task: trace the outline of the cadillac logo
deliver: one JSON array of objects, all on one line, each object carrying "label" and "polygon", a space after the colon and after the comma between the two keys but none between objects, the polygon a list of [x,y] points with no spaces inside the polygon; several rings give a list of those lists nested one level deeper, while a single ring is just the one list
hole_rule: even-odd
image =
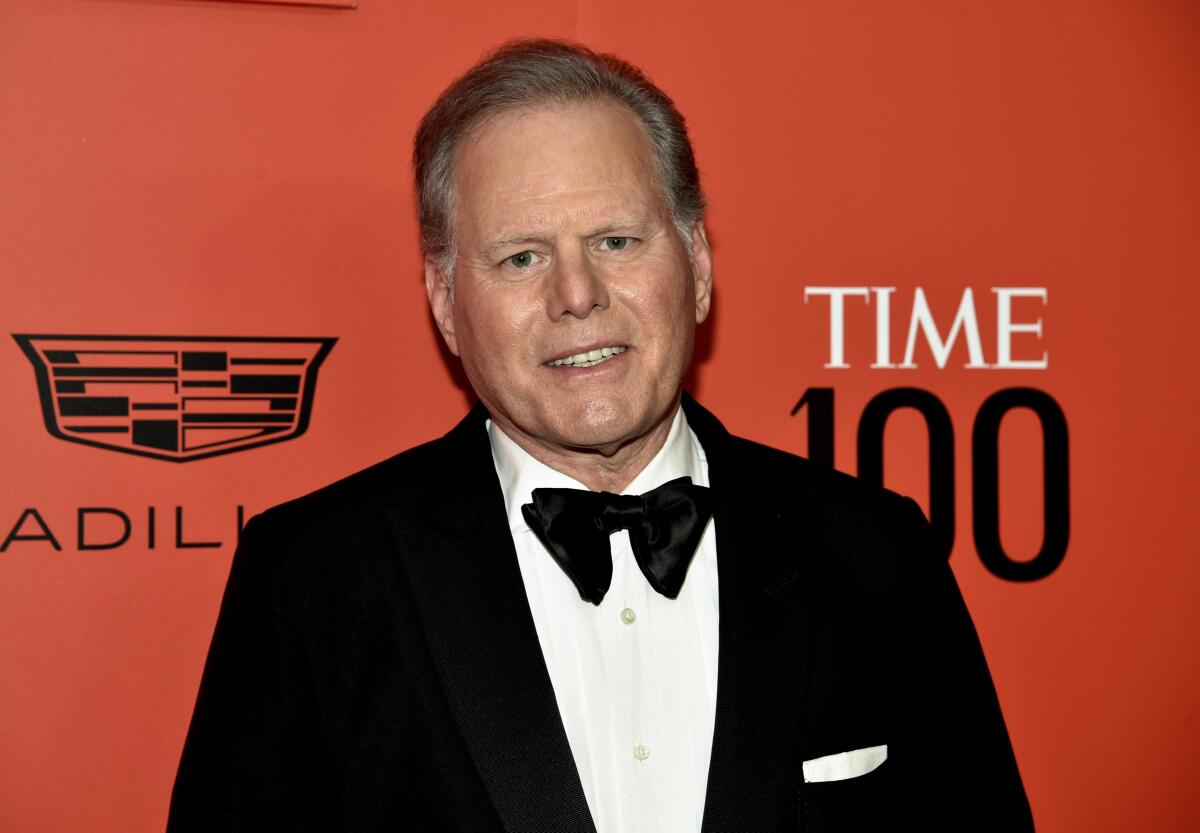
[{"label": "cadillac logo", "polygon": [[258,337],[13,335],[34,367],[46,428],[55,438],[162,460],[182,462],[225,454],[292,439],[304,433],[309,421],[319,367],[337,340],[333,338],[271,338]]}]

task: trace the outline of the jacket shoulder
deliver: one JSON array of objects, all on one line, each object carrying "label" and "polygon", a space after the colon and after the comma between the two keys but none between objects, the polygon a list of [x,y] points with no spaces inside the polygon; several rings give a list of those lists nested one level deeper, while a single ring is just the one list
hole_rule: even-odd
[{"label": "jacket shoulder", "polygon": [[796,543],[796,547],[822,563],[828,575],[842,575],[856,582],[876,583],[872,576],[892,583],[905,573],[936,568],[937,557],[929,523],[916,502],[893,491],[821,465],[794,454],[737,437],[729,437],[730,485],[749,484],[773,508],[773,513],[783,525],[780,533]]},{"label": "jacket shoulder", "polygon": [[884,487],[869,483],[855,476],[819,465],[804,457],[741,437],[729,436],[728,452],[743,476],[749,476],[765,487],[793,499],[814,503],[828,513],[851,516],[871,516],[908,515],[916,505],[912,499]]},{"label": "jacket shoulder", "polygon": [[270,528],[273,532],[304,537],[329,534],[344,538],[353,536],[354,531],[378,526],[388,512],[423,513],[445,498],[446,490],[451,487],[457,463],[447,436],[411,448],[311,492],[268,509],[251,520],[253,525]]}]

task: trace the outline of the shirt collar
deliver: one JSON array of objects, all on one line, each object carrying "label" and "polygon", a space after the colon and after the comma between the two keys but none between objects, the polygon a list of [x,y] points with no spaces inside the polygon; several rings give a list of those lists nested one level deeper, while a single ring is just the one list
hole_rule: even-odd
[{"label": "shirt collar", "polygon": [[[532,501],[532,491],[536,488],[570,488],[588,490],[585,485],[535,459],[488,419],[485,424],[489,437],[493,460],[503,493],[510,529],[515,534],[529,530],[521,510],[523,505]],[[624,490],[621,494],[640,494],[676,478],[687,476],[700,485],[707,485],[707,467],[702,448],[689,427],[683,409],[678,407],[670,429],[662,448]]]}]

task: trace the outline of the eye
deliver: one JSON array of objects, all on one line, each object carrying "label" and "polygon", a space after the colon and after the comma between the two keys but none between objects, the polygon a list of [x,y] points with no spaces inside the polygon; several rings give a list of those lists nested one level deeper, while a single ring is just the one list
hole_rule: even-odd
[{"label": "eye", "polygon": [[601,243],[601,248],[606,251],[611,252],[618,252],[626,250],[631,247],[634,238],[626,237],[605,237]]},{"label": "eye", "polygon": [[524,251],[506,258],[504,262],[519,270],[524,270],[533,265],[535,256],[531,251]]}]

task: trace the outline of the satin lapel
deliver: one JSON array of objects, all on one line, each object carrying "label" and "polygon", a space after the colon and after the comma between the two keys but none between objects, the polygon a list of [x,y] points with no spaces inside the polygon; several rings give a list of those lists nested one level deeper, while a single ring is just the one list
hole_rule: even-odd
[{"label": "satin lapel", "polygon": [[562,722],[529,608],[484,427],[485,413],[479,407],[440,442],[445,453],[431,467],[429,488],[440,492],[428,505],[429,514],[418,518],[399,510],[392,518],[402,567],[449,705],[500,818],[510,833],[594,833],[594,827]]},{"label": "satin lapel", "polygon": [[717,420],[689,399],[685,401],[689,422],[705,449],[716,503],[717,547],[720,615],[717,698],[713,744],[702,833],[770,833],[787,813],[788,787],[794,782],[795,744],[802,713],[817,606],[811,595],[816,585],[805,550],[806,518],[796,510],[796,483],[772,483],[772,472],[746,454],[748,447],[730,448],[732,440]]}]

